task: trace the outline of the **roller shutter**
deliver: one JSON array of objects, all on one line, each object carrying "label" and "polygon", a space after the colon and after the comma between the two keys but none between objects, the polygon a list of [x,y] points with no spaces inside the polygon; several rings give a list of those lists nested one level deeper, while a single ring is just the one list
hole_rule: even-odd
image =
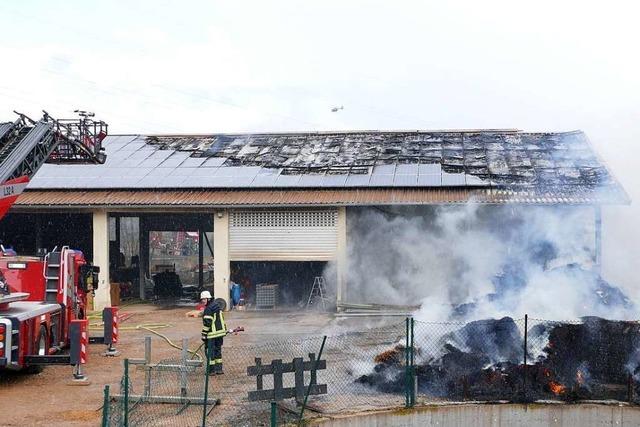
[{"label": "roller shutter", "polygon": [[236,261],[321,261],[335,258],[337,246],[337,210],[303,210],[269,211],[256,210],[250,211],[235,211],[231,213],[229,228],[229,237],[230,259]]}]

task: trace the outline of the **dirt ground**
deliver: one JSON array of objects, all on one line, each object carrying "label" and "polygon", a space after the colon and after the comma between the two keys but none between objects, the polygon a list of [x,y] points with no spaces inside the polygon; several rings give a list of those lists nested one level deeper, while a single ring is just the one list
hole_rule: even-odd
[{"label": "dirt ground", "polygon": [[[147,330],[135,329],[135,325],[165,323],[168,327],[157,330],[179,345],[183,337],[189,337],[191,349],[195,349],[200,343],[201,318],[186,318],[185,313],[191,309],[184,307],[167,308],[139,304],[120,307],[120,314],[133,313],[132,317],[121,324],[120,341],[116,348],[122,353],[119,357],[102,357],[106,346],[99,344],[89,345],[89,359],[84,371],[92,384],[85,386],[67,385],[72,376],[72,368],[68,366],[46,366],[40,374],[13,373],[0,375],[0,406],[3,410],[1,425],[14,426],[66,425],[71,426],[100,425],[104,385],[109,384],[116,391],[122,374],[124,358],[142,358],[144,351],[144,336],[151,335]],[[327,331],[343,328],[329,314],[302,312],[295,313],[249,312],[236,311],[226,314],[228,327],[245,326],[246,332],[236,336],[228,336],[225,340],[225,349],[233,348],[234,344],[245,345],[264,342],[281,336],[317,336]],[[170,346],[162,339],[152,334],[152,361],[180,357],[180,352]],[[92,331],[91,335],[100,334],[100,331]]]}]

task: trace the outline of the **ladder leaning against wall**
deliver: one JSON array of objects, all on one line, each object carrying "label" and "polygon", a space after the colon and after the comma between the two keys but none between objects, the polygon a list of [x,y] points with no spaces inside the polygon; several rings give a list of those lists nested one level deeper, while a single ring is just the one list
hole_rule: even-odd
[{"label": "ladder leaning against wall", "polygon": [[328,300],[326,291],[326,287],[324,277],[320,276],[315,276],[313,284],[306,307],[307,309],[313,305],[315,299],[319,299],[322,303],[322,307],[325,311],[327,308],[327,304]]}]

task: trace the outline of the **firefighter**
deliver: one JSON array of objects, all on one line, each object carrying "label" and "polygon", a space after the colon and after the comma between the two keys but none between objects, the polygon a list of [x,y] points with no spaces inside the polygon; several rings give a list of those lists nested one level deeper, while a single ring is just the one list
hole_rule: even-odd
[{"label": "firefighter", "polygon": [[203,291],[200,295],[201,301],[205,306],[203,313],[203,318],[202,339],[205,344],[205,349],[209,363],[209,374],[223,374],[222,357],[222,353],[223,337],[228,333],[223,314],[223,308],[217,301],[213,299],[209,291]]}]

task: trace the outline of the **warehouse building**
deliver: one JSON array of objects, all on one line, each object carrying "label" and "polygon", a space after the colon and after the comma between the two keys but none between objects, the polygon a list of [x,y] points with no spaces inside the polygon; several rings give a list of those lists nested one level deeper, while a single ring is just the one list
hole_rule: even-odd
[{"label": "warehouse building", "polygon": [[[360,212],[371,207],[403,207],[407,209],[474,203],[490,206],[511,205],[569,206],[587,210],[593,221],[593,255],[597,265],[600,259],[600,205],[628,201],[624,191],[597,157],[583,132],[527,133],[515,130],[458,131],[346,132],[215,135],[110,135],[104,141],[107,157],[105,165],[44,165],[0,226],[1,239],[23,254],[67,244],[82,250],[101,268],[101,282],[95,298],[96,309],[110,304],[109,283],[122,283],[121,294],[146,299],[159,295],[166,297],[196,294],[200,288],[211,288],[216,296],[228,299],[230,282],[240,282],[248,300],[254,300],[259,285],[279,284],[280,303],[291,307],[304,306],[315,278],[331,273],[332,295],[339,304],[347,297],[349,285],[347,277],[350,230],[357,225]],[[171,289],[176,279],[182,289],[176,295]]]}]

